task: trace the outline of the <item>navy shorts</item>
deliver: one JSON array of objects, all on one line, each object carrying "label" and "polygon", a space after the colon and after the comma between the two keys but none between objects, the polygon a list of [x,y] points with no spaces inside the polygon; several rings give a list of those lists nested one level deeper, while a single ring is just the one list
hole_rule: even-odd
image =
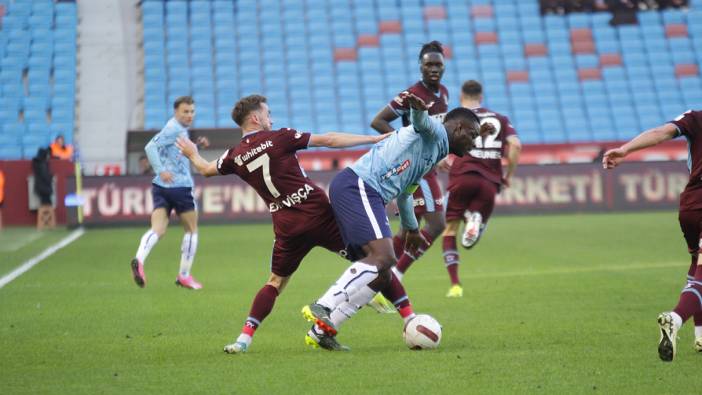
[{"label": "navy shorts", "polygon": [[177,214],[195,210],[196,206],[192,192],[192,188],[188,187],[181,187],[165,188],[152,183],[152,192],[153,206],[154,210],[158,208],[165,208],[168,216],[174,208]]},{"label": "navy shorts", "polygon": [[365,255],[362,248],[371,241],[386,238],[391,238],[392,234],[385,207],[385,203],[379,193],[365,183],[350,168],[346,168],[337,175],[332,181],[329,188],[329,196],[333,211],[348,253],[348,258],[353,261],[360,259]]}]

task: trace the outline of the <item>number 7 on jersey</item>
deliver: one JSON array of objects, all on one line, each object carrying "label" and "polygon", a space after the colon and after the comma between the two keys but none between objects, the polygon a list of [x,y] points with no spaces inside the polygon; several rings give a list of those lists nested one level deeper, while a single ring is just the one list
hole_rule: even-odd
[{"label": "number 7 on jersey", "polygon": [[279,197],[280,193],[273,184],[270,172],[270,158],[268,154],[263,154],[258,157],[254,160],[247,164],[247,170],[251,173],[257,169],[262,167],[262,173],[265,184],[269,191],[271,195],[275,198]]}]

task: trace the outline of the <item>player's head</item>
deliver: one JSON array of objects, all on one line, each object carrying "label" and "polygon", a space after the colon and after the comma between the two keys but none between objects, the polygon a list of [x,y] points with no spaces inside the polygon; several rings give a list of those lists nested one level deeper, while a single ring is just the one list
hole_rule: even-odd
[{"label": "player's head", "polygon": [[191,126],[195,115],[195,104],[193,99],[189,96],[182,96],[177,98],[174,102],[173,106],[174,110],[174,115],[176,119],[179,123],[185,127]]},{"label": "player's head", "polygon": [[448,112],[444,119],[444,126],[447,132],[449,143],[449,152],[461,157],[474,147],[474,140],[478,137],[480,129],[480,121],[476,114],[467,108],[459,107]]},{"label": "player's head", "polygon": [[434,85],[439,84],[444,72],[444,56],[442,44],[437,41],[432,41],[423,45],[420,51],[419,56],[420,71],[422,75],[422,80],[425,84]]},{"label": "player's head", "polygon": [[478,81],[472,80],[468,80],[463,83],[461,91],[461,101],[472,101],[483,102],[483,90],[482,86]]},{"label": "player's head", "polygon": [[266,97],[255,94],[244,97],[237,102],[232,110],[232,118],[244,131],[261,130],[271,130],[272,125],[272,121]]}]

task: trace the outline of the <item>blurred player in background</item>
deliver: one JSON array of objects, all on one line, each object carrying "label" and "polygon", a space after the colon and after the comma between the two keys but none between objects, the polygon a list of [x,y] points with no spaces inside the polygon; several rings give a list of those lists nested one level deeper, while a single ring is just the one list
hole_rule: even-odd
[{"label": "blurred player in background", "polygon": [[[419,221],[425,219],[425,225],[421,232],[426,242],[414,254],[404,251],[404,229],[400,229],[393,238],[393,243],[395,254],[398,259],[398,265],[408,266],[421,257],[445,228],[442,190],[438,180],[436,171],[432,169],[423,178],[413,196],[413,202],[415,214]],[[427,105],[429,115],[441,119],[446,114],[448,107],[448,89],[440,82],[444,72],[444,56],[442,44],[436,40],[423,45],[420,51],[418,61],[422,79],[408,88],[403,92],[410,92],[423,100]],[[371,127],[381,133],[389,133],[395,130],[390,123],[398,118],[402,118],[402,126],[410,126],[409,113],[411,109],[401,93],[380,110],[371,123]],[[379,311],[393,312],[387,301],[378,296],[371,305]]]},{"label": "blurred player in background", "polygon": [[702,140],[702,111],[689,110],[670,122],[644,132],[620,147],[608,151],[604,154],[602,162],[605,169],[612,169],[621,163],[626,156],[633,152],[656,145],[683,135],[688,143],[688,167],[690,174],[689,182],[680,196],[679,221],[691,258],[691,263],[688,271],[686,287],[682,290],[677,306],[672,311],[661,313],[658,317],[660,336],[658,348],[659,357],[664,361],[672,361],[676,353],[677,331],[690,317],[694,317],[695,335],[694,349],[698,352],[702,352],[702,265],[698,260],[702,239]]},{"label": "blurred player in background", "polygon": [[[412,194],[425,174],[450,152],[462,156],[470,150],[480,128],[479,120],[473,112],[464,108],[457,108],[447,114],[443,123],[428,116],[428,105],[417,96],[407,92],[402,98],[411,108],[410,116],[412,124],[390,134],[389,138],[378,144],[349,167],[340,172],[331,182],[329,192],[332,207],[350,258],[354,262],[325,293],[317,302],[303,308],[304,318],[317,322],[308,333],[307,339],[313,339],[324,334],[335,334],[338,327],[372,299],[377,292],[389,287],[400,289],[401,285],[390,269],[397,263],[393,247],[392,234],[384,206],[395,198],[397,202],[407,251],[414,254],[427,243],[420,231],[414,211]],[[401,299],[390,298],[405,321],[415,316],[405,293]],[[325,325],[329,320],[333,325],[331,333]]]},{"label": "blurred player in background", "polygon": [[[466,155],[460,158],[447,157],[440,166],[445,165],[450,167],[446,216],[447,226],[443,236],[443,251],[444,261],[452,284],[446,297],[462,297],[463,291],[458,274],[459,256],[457,248],[456,238],[461,222],[466,222],[461,244],[467,249],[471,248],[477,243],[485,228],[494,208],[496,196],[502,185],[508,186],[517,166],[521,150],[521,143],[507,117],[486,108],[482,107],[483,95],[482,85],[478,81],[470,80],[463,83],[461,97],[461,106],[472,110],[479,118],[482,125],[492,126],[492,132],[482,137],[478,137],[474,143],[474,148]],[[409,264],[403,265],[401,261],[396,268],[400,276],[409,268]],[[503,177],[502,157],[506,157],[507,167]]]},{"label": "blurred player in background", "polygon": [[[272,255],[270,277],[254,298],[251,309],[240,334],[234,343],[225,346],[224,351],[228,353],[244,353],[250,347],[254,333],[272,310],[276,299],[283,290],[307,253],[317,246],[345,255],[344,245],[326,194],[308,178],[298,163],[296,151],[310,147],[323,147],[342,148],[378,142],[387,136],[368,136],[337,133],[314,135],[286,128],[271,131],[272,121],[266,98],[257,94],[241,98],[232,111],[232,118],[242,129],[242,140],[238,145],[229,149],[217,161],[207,162],[199,154],[195,145],[186,138],[180,138],[177,143],[183,154],[191,160],[198,172],[205,176],[236,174],[251,186],[266,203],[272,216],[275,238]],[[342,349],[333,336],[321,336],[317,344],[326,349],[334,350]]]},{"label": "blurred player in background", "polygon": [[[195,114],[195,103],[190,96],[181,96],[174,101],[174,115],[159,133],[154,136],[144,148],[155,174],[152,184],[153,211],[151,215],[151,227],[142,237],[135,258],[130,262],[134,280],[139,287],[145,287],[146,281],[144,270],[145,261],[152,249],[167,230],[170,214],[173,209],[180,218],[185,231],[181,246],[181,255],[180,268],[176,280],[176,285],[191,289],[201,289],[202,285],[190,274],[198,243],[197,224],[198,215],[193,195],[193,182],[188,159],[180,153],[175,144],[177,137],[189,138],[188,129],[192,124]],[[205,147],[210,146],[206,137],[199,137],[198,143]]]}]

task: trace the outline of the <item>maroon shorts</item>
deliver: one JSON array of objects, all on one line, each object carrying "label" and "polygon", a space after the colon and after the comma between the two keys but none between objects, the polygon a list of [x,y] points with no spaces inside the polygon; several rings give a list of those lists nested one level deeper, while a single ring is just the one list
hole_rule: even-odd
[{"label": "maroon shorts", "polygon": [[426,213],[443,211],[443,196],[437,174],[435,170],[432,170],[421,179],[419,187],[413,195],[415,216],[419,219]]},{"label": "maroon shorts", "polygon": [[700,240],[702,236],[702,210],[681,210],[679,213],[679,223],[689,251],[691,254],[697,252],[700,247]]},{"label": "maroon shorts", "polygon": [[273,248],[271,263],[271,272],[279,276],[286,277],[291,275],[296,271],[304,257],[315,247],[319,246],[327,249],[344,257],[346,256],[345,246],[340,233],[331,209],[320,216],[310,220],[310,224],[307,230],[296,236],[288,237],[276,237]]},{"label": "maroon shorts", "polygon": [[479,173],[472,172],[463,174],[451,178],[449,182],[446,216],[447,221],[463,219],[465,211],[478,212],[482,215],[483,223],[487,222],[494,208],[495,202],[495,198],[498,192],[498,185],[482,176]]}]

